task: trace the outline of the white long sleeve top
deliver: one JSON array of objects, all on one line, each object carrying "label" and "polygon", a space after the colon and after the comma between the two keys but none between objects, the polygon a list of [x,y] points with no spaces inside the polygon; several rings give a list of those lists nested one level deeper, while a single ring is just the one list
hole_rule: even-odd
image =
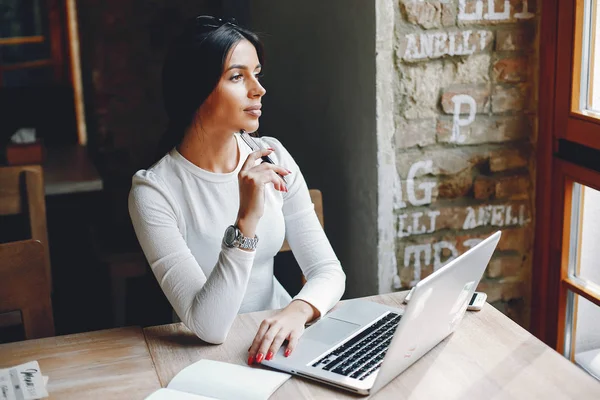
[{"label": "white long sleeve top", "polygon": [[240,138],[239,134],[235,134],[240,154],[239,163],[232,173],[214,173],[201,169],[182,156],[175,148],[147,170],[140,170],[134,175],[129,196],[129,211],[136,234],[148,262],[164,293],[182,322],[200,338],[211,343],[223,343],[237,314],[262,310],[284,308],[292,298],[276,279],[273,272],[273,260],[286,238],[307,281],[295,299],[301,299],[311,304],[323,315],[333,307],[342,296],[345,286],[345,274],[318,220],[304,179],[295,161],[279,141],[270,137],[262,137],[263,144],[275,150],[270,156],[275,163],[293,172],[286,176],[288,192],[277,191],[271,183],[267,185],[265,193],[265,210],[256,230],[259,240],[256,251],[251,252],[224,246],[222,240],[226,228],[235,222],[239,207],[238,173],[251,150]]}]

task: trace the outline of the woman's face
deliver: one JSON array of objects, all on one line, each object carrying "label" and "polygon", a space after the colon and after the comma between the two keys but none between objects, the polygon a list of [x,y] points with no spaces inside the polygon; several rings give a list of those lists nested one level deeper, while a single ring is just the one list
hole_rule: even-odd
[{"label": "woman's face", "polygon": [[211,131],[215,130],[229,132],[236,132],[242,129],[249,133],[258,130],[260,113],[261,99],[266,91],[259,82],[259,75],[261,71],[261,67],[255,47],[248,40],[242,40],[233,46],[226,59],[223,72],[217,86],[199,109],[201,126],[206,130]]}]

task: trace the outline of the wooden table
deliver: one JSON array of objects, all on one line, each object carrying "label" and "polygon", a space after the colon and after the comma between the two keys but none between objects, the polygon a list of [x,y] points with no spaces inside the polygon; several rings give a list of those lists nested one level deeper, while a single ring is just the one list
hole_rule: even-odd
[{"label": "wooden table", "polygon": [[46,150],[46,158],[43,165],[44,173],[44,177],[45,195],[71,194],[75,193],[99,191],[103,189],[103,181],[91,160],[85,147],[78,145],[70,145],[59,147],[48,147]]},{"label": "wooden table", "polygon": [[0,369],[34,360],[39,362],[42,374],[49,377],[48,387],[49,399],[142,399],[159,388],[160,386],[141,328],[137,327],[122,328],[19,342],[0,345]]},{"label": "wooden table", "polygon": [[[600,399],[600,383],[591,377],[487,303],[481,312],[468,312],[457,331],[451,335],[371,398],[382,399],[530,399],[536,398],[559,399]],[[143,329],[162,386],[166,386],[175,374],[191,363],[203,358],[217,360],[246,365],[248,348],[261,321],[274,311],[238,315],[225,344],[217,346],[203,343],[181,324],[172,324]],[[272,399],[321,399],[342,398],[357,399],[357,395],[293,376],[273,394]],[[408,292],[376,296],[368,299],[394,306],[402,307],[401,301]]]}]

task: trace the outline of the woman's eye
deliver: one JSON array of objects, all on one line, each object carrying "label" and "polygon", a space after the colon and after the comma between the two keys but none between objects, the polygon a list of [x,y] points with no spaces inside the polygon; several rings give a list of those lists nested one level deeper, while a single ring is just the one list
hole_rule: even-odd
[{"label": "woman's eye", "polygon": [[[235,82],[240,81],[244,78],[243,74],[237,74],[233,76],[230,79]],[[263,77],[263,73],[261,72],[259,73],[257,73],[254,75],[257,80],[259,80]]]}]

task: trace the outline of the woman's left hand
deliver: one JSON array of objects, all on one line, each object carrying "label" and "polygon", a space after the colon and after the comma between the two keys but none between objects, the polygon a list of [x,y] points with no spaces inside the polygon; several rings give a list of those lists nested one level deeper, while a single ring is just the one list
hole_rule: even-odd
[{"label": "woman's left hand", "polygon": [[301,300],[294,300],[290,304],[275,315],[264,320],[261,324],[249,350],[248,364],[250,365],[254,362],[260,363],[265,359],[270,360],[277,352],[285,340],[289,340],[284,354],[287,358],[297,345],[299,339],[303,333],[305,324],[317,317],[318,311],[310,304]]}]

